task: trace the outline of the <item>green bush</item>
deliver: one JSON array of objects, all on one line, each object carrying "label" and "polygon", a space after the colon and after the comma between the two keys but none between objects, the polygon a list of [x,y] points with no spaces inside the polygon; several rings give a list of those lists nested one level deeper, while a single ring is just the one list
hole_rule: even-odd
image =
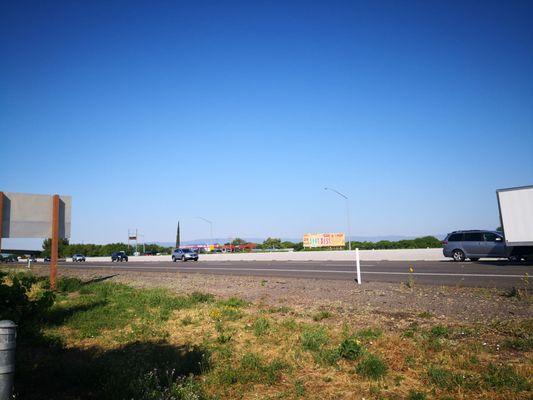
[{"label": "green bush", "polygon": [[53,305],[55,298],[54,293],[50,290],[49,285],[47,280],[23,273],[9,274],[0,271],[0,304],[0,320],[4,319],[11,320],[18,324],[31,324],[31,319],[35,317],[41,317]]},{"label": "green bush", "polygon": [[376,380],[380,379],[386,375],[388,368],[384,361],[383,361],[378,357],[372,354],[368,354],[356,367],[356,372],[360,375],[364,377]]}]

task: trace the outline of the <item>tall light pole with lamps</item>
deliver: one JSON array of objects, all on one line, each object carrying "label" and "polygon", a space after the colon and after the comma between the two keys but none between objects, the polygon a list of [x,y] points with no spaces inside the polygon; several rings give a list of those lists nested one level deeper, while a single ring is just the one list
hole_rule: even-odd
[{"label": "tall light pole with lamps", "polygon": [[350,229],[350,221],[349,204],[349,200],[347,196],[340,192],[332,188],[326,187],[323,189],[328,190],[336,193],[340,196],[343,197],[346,201],[346,207],[347,227],[348,235],[347,237],[349,246],[349,250],[351,250],[351,240],[350,238],[351,234]]}]

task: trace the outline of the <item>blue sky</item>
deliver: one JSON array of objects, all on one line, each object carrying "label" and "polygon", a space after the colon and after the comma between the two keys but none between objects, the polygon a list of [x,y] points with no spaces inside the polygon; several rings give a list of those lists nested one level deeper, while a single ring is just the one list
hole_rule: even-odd
[{"label": "blue sky", "polygon": [[533,3],[524,1],[442,2],[410,1],[373,2],[167,1],[154,2],[112,1],[71,2],[3,1],[0,6],[0,186],[4,191],[69,194],[73,196],[73,242],[126,241],[128,228],[138,228],[148,241],[172,241],[176,222],[180,218],[184,239],[209,237],[209,226],[195,216],[213,219],[215,237],[299,237],[305,232],[345,231],[343,199],[322,189],[328,185],[350,196],[352,234],[358,236],[435,234],[463,228],[494,228],[499,224],[495,189],[533,183]]}]

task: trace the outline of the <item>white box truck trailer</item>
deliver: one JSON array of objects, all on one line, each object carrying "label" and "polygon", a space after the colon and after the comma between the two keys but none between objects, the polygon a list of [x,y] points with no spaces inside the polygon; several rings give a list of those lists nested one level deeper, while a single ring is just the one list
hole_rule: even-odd
[{"label": "white box truck trailer", "polygon": [[517,259],[521,259],[533,260],[533,186],[524,186],[497,190],[497,195],[501,225],[503,232],[506,246],[508,250],[508,256]]}]

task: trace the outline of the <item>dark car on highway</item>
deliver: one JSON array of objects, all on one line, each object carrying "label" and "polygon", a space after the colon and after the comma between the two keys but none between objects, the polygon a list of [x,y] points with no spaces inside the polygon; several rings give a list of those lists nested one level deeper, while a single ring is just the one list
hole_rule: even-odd
[{"label": "dark car on highway", "polygon": [[472,230],[466,231],[455,231],[447,235],[443,242],[443,253],[445,257],[450,257],[457,262],[462,262],[467,258],[473,261],[477,261],[481,258],[506,258],[508,253],[503,236],[500,232],[494,231]]},{"label": "dark car on highway", "polygon": [[10,254],[0,254],[0,262],[6,262],[4,263],[11,262],[18,262],[18,258],[16,255]]},{"label": "dark car on highway", "polygon": [[128,257],[124,251],[118,251],[120,252],[116,252],[112,253],[111,257],[111,261],[114,262],[119,262],[128,261]]}]

